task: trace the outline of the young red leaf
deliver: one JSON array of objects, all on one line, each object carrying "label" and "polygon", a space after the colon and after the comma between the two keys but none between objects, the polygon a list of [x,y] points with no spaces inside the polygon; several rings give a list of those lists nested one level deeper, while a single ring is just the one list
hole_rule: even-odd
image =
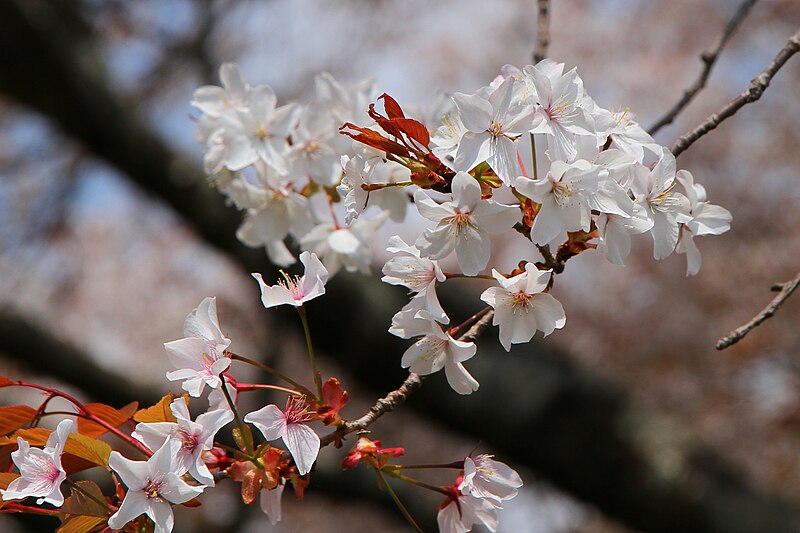
[{"label": "young red leaf", "polygon": [[387,115],[390,119],[397,118],[406,118],[401,108],[397,102],[390,96],[386,92],[377,98],[384,101],[384,107]]},{"label": "young red leaf", "polygon": [[[379,133],[371,129],[358,126],[348,122],[343,125],[340,129],[340,133],[348,136],[357,141],[382,151],[402,157],[409,158],[409,153],[408,149],[396,142],[384,137]],[[355,130],[356,133],[346,130],[348,129]]]},{"label": "young red leaf", "polygon": [[327,380],[323,387],[323,396],[324,404],[317,410],[318,414],[322,416],[322,421],[327,425],[333,424],[340,420],[338,413],[346,404],[349,398],[348,392],[342,389],[341,382],[337,379],[332,377]]}]

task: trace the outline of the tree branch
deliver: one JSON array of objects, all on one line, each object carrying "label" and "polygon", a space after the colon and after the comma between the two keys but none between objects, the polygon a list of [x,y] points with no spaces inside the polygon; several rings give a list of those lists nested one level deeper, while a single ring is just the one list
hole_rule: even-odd
[{"label": "tree branch", "polygon": [[537,20],[537,41],[535,50],[533,55],[534,63],[535,64],[547,57],[548,49],[550,41],[550,25],[549,0],[537,0],[538,13]]},{"label": "tree branch", "polygon": [[779,293],[767,306],[749,321],[718,340],[716,344],[716,350],[722,350],[738,342],[743,338],[751,331],[773,316],[775,313],[791,295],[800,284],[800,273],[793,279],[784,283],[779,283],[772,286],[770,289]]},{"label": "tree branch", "polygon": [[[333,442],[339,442],[347,435],[354,432],[364,430],[384,415],[405,402],[409,396],[421,387],[424,377],[411,372],[408,377],[401,386],[376,402],[365,415],[356,420],[350,421],[341,426],[335,431],[320,439],[322,448]],[[455,335],[457,339],[467,342],[474,342],[491,322],[495,312],[490,308],[486,308],[480,315],[471,327],[461,335]]]},{"label": "tree branch", "polygon": [[650,135],[655,135],[661,128],[672,123],[677,116],[705,86],[713,66],[727,42],[743,21],[757,0],[744,0],[739,7],[724,29],[715,46],[707,49],[701,54],[700,58],[703,64],[703,68],[698,78],[693,85],[685,90],[681,98],[668,112],[647,129]]},{"label": "tree branch", "polygon": [[49,332],[8,310],[0,310],[0,337],[3,341],[0,350],[5,358],[15,360],[35,372],[61,379],[79,388],[94,400],[117,406],[133,401],[139,401],[143,406],[157,402],[161,395],[155,388],[133,385],[124,377],[101,368],[86,354],[72,345],[56,338]]},{"label": "tree branch", "polygon": [[762,73],[752,80],[748,89],[732,100],[717,112],[711,115],[695,129],[679,138],[670,148],[671,152],[677,157],[701,137],[713,130],[723,121],[730,117],[747,104],[757,101],[769,85],[772,79],[780,69],[800,48],[800,30],[790,38],[785,46],[778,53],[773,60]]}]

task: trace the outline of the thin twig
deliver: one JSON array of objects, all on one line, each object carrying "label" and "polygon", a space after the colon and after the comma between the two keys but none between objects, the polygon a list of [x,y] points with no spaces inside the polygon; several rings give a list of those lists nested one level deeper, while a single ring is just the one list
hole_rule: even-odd
[{"label": "thin twig", "polygon": [[726,26],[723,32],[714,46],[707,49],[701,54],[700,58],[703,64],[703,69],[698,78],[692,86],[686,89],[677,103],[662,117],[653,124],[648,130],[651,136],[665,126],[672,123],[677,116],[705,86],[713,66],[727,42],[743,21],[757,0],[744,0]]},{"label": "thin twig", "polygon": [[[420,388],[422,384],[423,376],[411,372],[408,377],[401,386],[376,402],[367,413],[358,419],[347,422],[331,433],[321,438],[321,448],[339,440],[351,433],[365,429],[386,413],[403,404],[412,393]],[[495,311],[491,310],[486,312],[462,335],[455,335],[459,340],[467,342],[474,341],[491,322]]]},{"label": "thin twig", "polygon": [[773,316],[778,309],[789,297],[800,284],[800,272],[794,279],[784,283],[780,283],[773,285],[771,289],[779,293],[766,307],[748,322],[720,339],[716,344],[716,349],[720,350],[724,349],[737,342],[769,318]]},{"label": "thin twig", "polygon": [[772,79],[780,69],[800,48],[800,30],[792,36],[784,47],[778,53],[773,60],[762,73],[752,80],[748,89],[725,105],[721,110],[711,115],[695,129],[679,138],[670,149],[676,157],[684,151],[700,138],[715,128],[723,121],[733,115],[746,104],[757,101],[769,85]]},{"label": "thin twig", "polygon": [[548,48],[550,43],[550,25],[549,0],[537,0],[538,7],[537,26],[537,42],[533,57],[536,64],[547,57]]}]

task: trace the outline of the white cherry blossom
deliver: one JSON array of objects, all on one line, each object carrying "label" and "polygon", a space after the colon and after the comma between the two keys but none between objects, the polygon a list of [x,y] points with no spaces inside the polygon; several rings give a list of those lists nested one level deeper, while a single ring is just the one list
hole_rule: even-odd
[{"label": "white cherry blossom", "polygon": [[455,170],[467,172],[480,162],[486,161],[504,183],[510,184],[512,179],[521,174],[517,156],[516,139],[533,128],[533,109],[529,106],[523,106],[513,102],[516,80],[512,77],[507,77],[487,99],[478,94],[469,95],[457,92],[453,96],[461,121],[466,131],[461,139],[455,158]]},{"label": "white cherry blossom", "polygon": [[348,227],[339,227],[329,223],[319,224],[301,239],[301,245],[317,254],[327,269],[330,276],[335,275],[342,267],[351,272],[356,271],[369,274],[372,256],[368,240],[385,221],[388,216],[388,211],[382,211],[371,219],[364,216],[359,217]]},{"label": "white cherry blossom", "polygon": [[702,262],[701,254],[694,241],[694,237],[705,235],[719,235],[729,230],[732,217],[729,211],[724,208],[707,202],[705,189],[702,185],[694,183],[694,179],[691,173],[685,170],[677,171],[676,177],[686,191],[689,202],[689,213],[680,219],[682,223],[680,236],[676,251],[680,253],[685,253],[687,257],[687,275],[695,275],[699,272]]},{"label": "white cherry blossom", "polygon": [[309,411],[308,404],[304,401],[290,397],[287,402],[286,411],[282,410],[273,404],[264,407],[245,416],[244,420],[255,425],[262,433],[267,441],[272,441],[281,438],[295,461],[299,474],[304,475],[309,472],[317,457],[320,447],[320,437],[305,423],[315,419],[317,413]]},{"label": "white cherry blossom", "polygon": [[292,277],[287,274],[283,273],[285,279],[272,286],[265,284],[260,273],[251,274],[257,281],[261,289],[262,301],[265,308],[286,304],[298,307],[311,300],[325,293],[325,284],[328,279],[328,271],[316,255],[316,254],[306,251],[300,254],[300,260],[306,269],[302,277],[296,276]]},{"label": "white cherry blossom", "polygon": [[651,231],[654,242],[654,258],[658,260],[668,257],[675,249],[679,235],[679,217],[683,217],[688,212],[689,206],[688,199],[683,195],[674,191],[676,170],[676,164],[675,157],[665,149],[661,157],[651,171],[640,165],[635,166],[635,173],[631,188],[637,201],[643,205],[648,217],[654,222]]},{"label": "white cherry blossom", "polygon": [[229,367],[231,360],[224,353],[231,342],[220,330],[216,307],[216,298],[208,297],[203,300],[200,305],[187,316],[184,326],[185,338],[163,344],[171,363],[177,370],[167,373],[166,377],[171,381],[185,380],[181,387],[194,397],[199,397],[206,385],[215,388],[221,384],[219,374]]},{"label": "white cherry blossom", "polygon": [[446,278],[437,262],[427,258],[420,257],[420,251],[415,247],[407,244],[398,236],[392,236],[388,242],[387,251],[398,254],[387,261],[383,268],[383,282],[395,285],[403,285],[417,295],[414,297],[431,316],[440,323],[447,324],[449,320],[437,297],[436,290],[436,282],[444,282]]},{"label": "white cherry blossom", "polygon": [[418,239],[415,244],[423,256],[434,260],[443,259],[455,250],[460,268],[465,275],[475,276],[487,266],[491,253],[491,242],[488,234],[510,230],[521,217],[518,207],[500,204],[492,200],[482,200],[480,186],[474,178],[465,172],[458,172],[452,181],[452,190],[453,200],[438,204],[420,189],[415,194],[415,204],[422,216],[438,223],[435,229],[425,231]]},{"label": "white cherry blossom", "polygon": [[471,531],[473,525],[482,524],[492,533],[497,531],[498,523],[496,508],[486,500],[469,495],[459,495],[457,502],[451,499],[446,506],[440,509],[437,516],[437,521],[440,533],[466,533]]},{"label": "white cherry blossom", "polygon": [[545,68],[530,66],[525,68],[524,72],[530,83],[534,88],[539,105],[536,110],[536,115],[539,120],[533,133],[547,133],[550,159],[559,161],[572,162],[577,154],[575,135],[595,135],[593,120],[580,105],[583,95],[583,86],[575,68],[562,75],[558,72],[564,68],[562,64],[559,69],[548,63]]},{"label": "white cherry blossom", "polygon": [[161,448],[168,439],[175,439],[182,443],[177,453],[177,464],[179,469],[190,474],[199,482],[208,486],[214,486],[214,479],[204,462],[202,458],[203,452],[211,449],[217,432],[234,418],[233,412],[228,409],[223,410],[209,411],[198,416],[196,421],[192,421],[184,398],[177,398],[170,405],[170,409],[177,422],[139,423],[131,435],[151,449],[155,450]]},{"label": "white cherry blossom", "polygon": [[536,331],[541,330],[546,337],[555,330],[564,327],[566,319],[562,305],[551,295],[544,292],[550,280],[551,271],[540,271],[531,263],[526,263],[525,272],[508,279],[494,269],[492,274],[501,286],[485,289],[480,298],[495,309],[492,325],[498,325],[500,329],[499,336],[501,344],[508,352],[511,348],[511,344],[525,343],[531,340]]},{"label": "white cherry blossom", "polygon": [[473,342],[459,341],[443,330],[439,324],[425,311],[413,309],[397,314],[393,320],[393,326],[389,331],[395,335],[407,338],[423,336],[405,351],[401,360],[401,366],[416,374],[425,375],[432,374],[444,368],[447,381],[456,392],[463,395],[470,394],[478,389],[479,383],[471,376],[462,363],[475,355],[477,348]]},{"label": "white cherry blossom", "polygon": [[74,423],[70,418],[60,422],[55,430],[50,435],[43,449],[31,448],[29,443],[21,437],[17,437],[18,449],[11,453],[11,458],[19,470],[21,475],[12,481],[5,490],[0,489],[3,500],[23,499],[29,497],[36,497],[38,505],[46,503],[59,507],[64,503],[64,497],[61,491],[60,486],[66,478],[66,474],[61,462],[61,456]]},{"label": "white cherry blossom", "polygon": [[128,489],[124,499],[118,510],[108,520],[109,527],[113,529],[121,529],[128,523],[144,513],[155,522],[155,533],[170,533],[174,526],[174,517],[171,504],[182,504],[203,493],[204,486],[191,486],[181,479],[184,472],[178,463],[177,455],[182,443],[174,439],[169,439],[146,461],[133,461],[126,458],[116,451],[112,451],[108,461],[109,467],[117,473]]},{"label": "white cherry blossom", "polygon": [[461,493],[484,499],[496,507],[500,507],[502,501],[514,498],[523,483],[518,473],[504,463],[494,460],[492,455],[481,454],[473,458],[467,457],[464,463],[464,477],[462,483],[458,486]]}]

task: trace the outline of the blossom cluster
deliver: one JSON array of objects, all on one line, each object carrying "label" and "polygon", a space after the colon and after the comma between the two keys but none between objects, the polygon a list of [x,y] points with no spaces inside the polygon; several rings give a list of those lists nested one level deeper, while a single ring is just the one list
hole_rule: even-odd
[{"label": "blossom cluster", "polygon": [[[192,102],[203,113],[198,120],[198,138],[205,146],[206,169],[219,190],[248,213],[237,235],[247,245],[264,246],[271,259],[281,266],[294,261],[289,246],[316,253],[332,276],[341,268],[369,273],[373,247],[381,247],[394,256],[383,265],[384,282],[408,287],[412,299],[392,318],[390,333],[414,341],[401,360],[402,366],[423,375],[444,369],[449,384],[460,394],[470,394],[480,386],[463,364],[477,353],[473,342],[459,341],[436,294],[436,287],[450,278],[474,277],[494,279],[498,283],[480,296],[493,309],[502,347],[529,342],[538,330],[547,335],[566,324],[564,308],[549,292],[568,258],[594,248],[612,263],[623,265],[631,250],[632,236],[647,233],[652,237],[654,259],[663,259],[675,252],[687,255],[687,275],[698,273],[702,259],[694,238],[724,233],[730,228],[730,212],[707,201],[706,191],[687,170],[678,170],[672,152],[656,143],[627,110],[613,112],[598,105],[588,94],[575,68],[565,72],[565,64],[548,59],[521,69],[506,64],[494,81],[472,93],[456,93],[420,113],[421,120],[410,119],[392,97],[382,94],[383,114],[371,103],[377,90],[370,80],[345,89],[328,74],[317,76],[315,97],[305,105],[291,103],[277,108],[273,91],[266,86],[250,87],[231,63],[220,68],[223,87],[201,87]],[[540,252],[520,252],[518,269],[504,272],[492,252],[492,240],[515,231],[524,234]],[[395,236],[377,246],[372,237],[388,219],[423,228],[412,243]],[[439,262],[454,257],[459,270],[445,272]]]}]

